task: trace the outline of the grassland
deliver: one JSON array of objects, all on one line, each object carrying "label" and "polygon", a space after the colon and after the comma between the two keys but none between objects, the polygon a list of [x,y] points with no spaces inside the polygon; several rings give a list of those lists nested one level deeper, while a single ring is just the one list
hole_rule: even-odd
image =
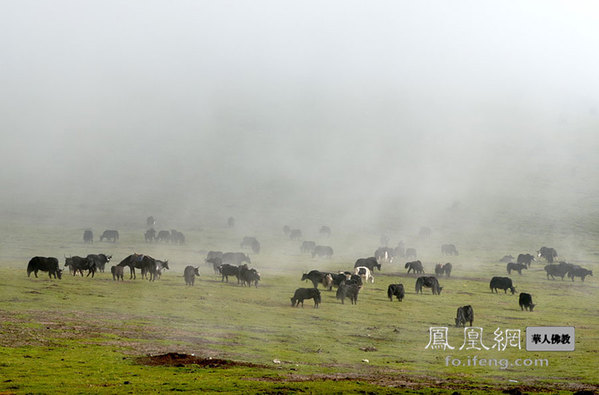
[{"label": "grassland", "polygon": [[[402,262],[385,265],[374,283],[363,286],[357,305],[341,304],[332,292],[322,291],[323,301],[318,310],[307,300],[304,308],[291,308],[289,300],[296,288],[311,286],[300,281],[301,273],[311,269],[348,270],[356,258],[370,255],[378,245],[378,235],[334,229],[332,238],[318,241],[333,246],[336,252],[332,259],[315,259],[299,253],[299,244],[286,239],[278,228],[256,235],[264,247],[260,255],[252,255],[252,265],[261,272],[262,280],[258,288],[248,288],[222,282],[203,261],[207,249],[238,251],[243,232],[223,228],[186,230],[188,243],[183,246],[144,244],[142,230],[122,230],[120,242],[83,245],[79,228],[5,224],[0,267],[0,392],[13,393],[132,393],[179,391],[271,393],[300,392],[334,393],[461,392],[500,393],[505,390],[550,393],[597,389],[599,353],[599,286],[595,276],[584,281],[547,280],[539,261],[521,275],[511,274],[518,291],[531,293],[537,306],[534,312],[520,311],[516,295],[491,293],[488,286],[491,275],[508,275],[499,260],[506,253],[532,252],[546,240],[523,230],[499,243],[493,235],[456,234],[439,236],[436,232],[431,239],[407,238],[408,245],[417,247],[427,272],[432,272],[435,263],[452,261],[454,268],[451,278],[439,279],[444,290],[440,296],[414,294],[415,277],[406,275]],[[74,277],[65,273],[62,280],[50,280],[43,272],[39,278],[27,278],[25,269],[28,259],[35,255],[59,256],[106,252],[118,261],[134,251],[168,259],[172,269],[154,283],[139,279],[114,282],[108,271],[93,278]],[[502,352],[492,348],[495,329],[520,329],[523,335],[527,326],[576,326],[576,351],[568,352],[527,353],[522,335],[522,349],[508,348]],[[474,325],[483,328],[483,341],[489,350],[458,350],[464,341],[463,329],[453,327],[456,307],[471,303],[475,312]],[[568,261],[596,270],[597,247],[592,235],[560,249],[560,240],[571,240],[558,234],[549,240]],[[254,364],[222,367],[194,365],[147,365],[139,358],[176,352],[203,358],[218,358]],[[548,366],[517,367],[446,366],[447,357],[464,361],[475,356],[483,359],[547,359]],[[427,350],[430,326],[448,327],[449,343],[455,350]],[[181,271],[188,264],[200,266],[201,276],[194,287],[185,287]],[[389,283],[403,283],[408,293],[403,302],[387,300],[386,290]],[[462,254],[449,258],[440,256],[439,245],[454,240]]]}]

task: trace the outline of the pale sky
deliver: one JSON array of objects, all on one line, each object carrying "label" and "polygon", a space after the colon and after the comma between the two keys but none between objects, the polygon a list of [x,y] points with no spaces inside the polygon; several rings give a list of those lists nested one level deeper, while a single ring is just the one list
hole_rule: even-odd
[{"label": "pale sky", "polygon": [[[0,150],[2,205],[9,205],[42,189],[48,197],[68,204],[117,196],[132,200],[124,190],[140,191],[134,199],[166,192],[188,209],[202,208],[198,196],[210,195],[211,204],[238,202],[240,196],[259,206],[263,196],[272,193],[287,201],[317,199],[330,205],[367,199],[373,203],[401,194],[452,201],[471,197],[474,190],[482,196],[521,190],[533,180],[554,180],[583,195],[597,182],[596,155],[599,144],[599,3],[591,1],[175,1],[18,1],[0,2]],[[92,184],[100,191],[87,192]]]}]

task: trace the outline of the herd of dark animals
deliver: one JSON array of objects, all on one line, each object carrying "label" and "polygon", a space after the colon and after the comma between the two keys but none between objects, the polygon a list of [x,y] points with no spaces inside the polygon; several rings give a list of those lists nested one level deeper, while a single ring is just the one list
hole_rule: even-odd
[{"label": "herd of dark animals", "polygon": [[[313,270],[302,275],[301,281],[312,281],[313,288],[297,288],[291,300],[291,306],[303,305],[305,299],[314,299],[314,308],[318,307],[322,300],[318,284],[330,291],[337,286],[336,298],[343,304],[347,297],[352,304],[357,304],[359,291],[367,281],[374,282],[373,270],[381,270],[382,263],[391,263],[395,257],[408,258],[417,257],[415,248],[406,248],[401,241],[396,248],[380,247],[376,250],[373,257],[356,259],[354,270],[335,273]],[[256,269],[246,266],[251,263],[249,255],[241,252],[231,252],[209,251],[204,262],[212,264],[214,272],[222,276],[221,282],[228,282],[230,276],[236,277],[238,284],[257,287],[260,280],[260,274]],[[153,281],[161,276],[162,270],[169,269],[168,261],[161,261],[146,255],[134,253],[126,257],[118,264],[111,267],[112,279],[124,281],[124,267],[130,267],[130,279],[136,279],[135,269],[139,269],[143,278]],[[549,264],[544,267],[548,279],[558,277],[562,279],[566,276],[573,281],[575,277],[580,277],[582,282],[588,275],[592,276],[592,271],[578,266],[561,261],[557,264],[552,263],[558,256],[555,248],[541,247],[536,256],[545,259]],[[111,260],[112,256],[103,254],[89,254],[85,258],[77,256],[65,257],[65,266],[74,277],[79,272],[82,277],[85,269],[93,279],[96,272],[104,272],[106,264]],[[61,279],[62,273],[57,258],[36,256],[29,261],[27,268],[28,278],[33,271],[36,278],[38,270],[48,272],[50,278]],[[185,236],[176,230],[156,232],[153,227],[155,221],[152,216],[147,218],[148,229],[144,235],[146,243],[159,241],[182,245],[185,241]],[[512,255],[506,255],[499,261],[507,264],[507,272],[516,271],[520,274],[530,267],[535,258],[532,254],[519,254],[515,263]],[[318,245],[313,241],[303,241],[300,248],[300,253],[309,253],[314,257],[331,257],[334,253],[332,247]],[[437,278],[433,276],[420,276],[416,279],[415,294],[423,292],[422,288],[430,288],[433,295],[440,295],[442,289]],[[497,293],[500,289],[515,295],[516,291],[510,278],[495,276],[490,280],[490,291]],[[455,322],[456,326],[465,326],[467,322],[472,326],[474,315],[472,306],[468,305],[457,308]],[[395,296],[400,303],[405,297],[404,284],[389,284],[387,291],[387,296],[391,302]],[[186,285],[193,286],[196,278],[200,276],[199,267],[186,266],[183,275]],[[522,292],[518,295],[521,310],[533,311],[535,305],[530,294]],[[250,248],[254,254],[260,253],[260,244],[255,237],[245,236],[239,247]],[[406,273],[425,274],[421,260],[416,260],[405,263]],[[453,264],[449,263],[435,265],[435,275],[450,277]],[[283,232],[292,240],[302,239],[302,230],[283,226]],[[115,242],[119,240],[119,233],[115,230],[105,230],[99,239]],[[454,244],[445,244],[440,247],[442,255],[457,256],[458,252]],[[93,231],[86,229],[83,236],[84,243],[93,243]],[[331,236],[331,229],[327,226],[322,226],[319,231],[320,236]],[[426,237],[430,236],[430,229],[422,228],[419,236]],[[227,227],[235,227],[235,219],[231,216],[227,221]],[[382,239],[388,244],[388,238]]]},{"label": "herd of dark animals", "polygon": [[[123,270],[125,266],[130,268],[131,278],[136,279],[135,268],[140,269],[143,278],[148,278],[151,282],[160,277],[162,270],[169,269],[168,261],[157,260],[147,255],[133,253],[125,258],[117,265],[111,267],[111,272],[113,276],[113,280],[123,280]],[[69,271],[74,277],[79,272],[83,278],[83,270],[87,271],[87,277],[91,276],[93,278],[96,272],[104,272],[106,264],[111,260],[112,256],[103,254],[90,254],[85,257],[74,256],[70,257],[65,257],[65,263],[64,267],[69,269]],[[33,271],[36,279],[38,271],[48,272],[50,278],[56,278],[61,279],[63,270],[59,268],[58,259],[53,257],[45,257],[35,256],[29,262],[27,268],[28,278]]]},{"label": "herd of dark animals", "polygon": [[436,263],[435,270],[435,274],[439,276],[445,275],[449,278],[451,273],[452,268],[452,264],[448,262],[449,263],[443,264],[445,265],[437,264]]},{"label": "herd of dark animals", "polygon": [[[173,229],[169,231],[163,230],[158,232],[153,228],[149,228],[144,234],[145,241],[149,243],[156,242],[163,242],[182,245],[185,244],[185,237],[183,233]],[[119,232],[116,230],[105,230],[100,237],[100,242],[107,241],[115,243],[119,240]],[[94,237],[92,229],[85,229],[83,236],[83,241],[87,244],[93,244]]]},{"label": "herd of dark animals", "polygon": [[[343,305],[346,298],[353,304],[357,304],[358,295],[369,273],[376,269],[380,271],[382,262],[391,263],[394,257],[415,257],[416,253],[400,246],[396,249],[378,248],[374,257],[358,259],[354,265],[354,273],[347,271],[336,273],[330,273],[314,270],[302,275],[301,281],[310,280],[313,284],[313,288],[298,288],[290,299],[292,307],[302,305],[306,299],[313,299],[316,309],[323,300],[317,284],[321,284],[327,289],[331,290],[333,286],[337,287],[336,297]],[[237,282],[250,287],[253,283],[257,288],[260,275],[255,269],[250,269],[244,262],[250,263],[250,257],[243,253],[224,253],[210,250],[205,262],[212,264],[215,271],[222,275],[222,281],[228,281],[228,275],[237,276]],[[135,278],[135,268],[141,269],[142,277],[149,275],[151,281],[160,276],[161,269],[168,269],[168,262],[157,260],[146,255],[132,254],[110,269],[114,280],[123,280],[123,268],[129,266],[132,278]],[[542,247],[538,252],[538,257],[544,258],[549,264],[544,267],[548,279],[558,277],[562,279],[567,275],[573,282],[575,277],[580,277],[582,282],[588,275],[592,276],[592,271],[566,262],[553,263],[558,254],[553,248]],[[104,272],[105,266],[113,256],[101,254],[91,254],[86,257],[65,257],[65,264],[74,276],[78,271],[83,277],[83,270],[93,277],[96,271]],[[37,278],[37,271],[47,271],[50,278],[61,278],[62,271],[59,267],[58,260],[52,257],[33,257],[26,268],[29,277],[32,271]],[[506,263],[508,275],[513,270],[520,272],[529,268],[536,257],[530,254],[520,254],[515,263],[513,256],[506,256],[499,261]],[[422,287],[431,288],[433,295],[440,295],[442,288],[435,276],[418,276],[415,286],[415,294],[422,293]],[[457,307],[455,322],[455,327],[473,326],[474,311],[471,305]],[[300,252],[320,256],[329,257],[333,255],[332,248],[305,241],[300,248]],[[500,289],[515,295],[516,290],[510,277],[493,277],[490,282],[491,292],[496,292]],[[405,298],[404,284],[389,284],[386,294],[391,302],[394,296],[400,302]],[[518,302],[521,309],[532,312],[535,306],[529,293],[520,292]],[[184,269],[185,284],[193,287],[196,277],[200,275],[198,267],[188,266]],[[435,275],[450,277],[452,268],[451,263],[435,265]],[[259,253],[260,245],[254,237],[245,237],[240,247],[250,247],[254,253]],[[422,261],[406,262],[405,268],[417,274],[424,274]],[[457,255],[457,251],[453,245],[442,245],[442,255]],[[118,239],[118,231],[108,231],[116,233],[103,234],[101,240],[105,238],[114,242]],[[85,230],[84,242],[92,242],[94,237]],[[323,227],[320,234],[330,235],[330,230]],[[228,227],[234,226],[234,221],[229,217]],[[326,249],[325,253],[318,253],[318,247]]]},{"label": "herd of dark animals", "polygon": [[[321,302],[321,296],[317,289],[320,283],[326,290],[331,290],[333,286],[339,287],[335,296],[343,303],[345,298],[349,297],[352,304],[357,304],[358,293],[365,282],[361,272],[355,271],[353,274],[349,271],[334,273],[313,270],[302,275],[301,281],[312,281],[314,291],[309,292],[308,288],[298,288],[291,300],[292,306],[298,306],[306,299],[314,299],[316,309]],[[396,249],[381,247],[375,251],[374,257],[361,258],[356,261],[354,268],[365,267],[372,273],[375,269],[381,270],[381,262],[391,262],[398,255],[405,258],[415,256],[415,251],[408,253],[408,249],[404,249],[402,243]],[[585,276],[592,275],[592,271],[562,261],[557,265],[550,264],[544,267],[548,275],[563,277],[567,274],[572,280],[579,276],[583,282]],[[512,256],[503,257],[500,261],[508,263],[507,269],[509,275],[513,269],[521,275],[521,271],[527,269],[536,258],[531,254],[520,254],[515,263]],[[422,288],[430,288],[433,295],[439,295],[443,289],[435,276],[421,276],[416,279],[415,290],[416,294],[423,292]],[[491,292],[498,293],[498,290],[510,290],[511,294],[515,294],[516,290],[510,278],[497,276],[492,278],[489,285]],[[474,314],[472,306],[468,305],[458,308],[455,321],[457,326],[465,326],[466,322],[472,326]],[[391,302],[395,296],[398,301],[402,301],[405,296],[404,284],[389,284],[386,294]],[[533,311],[535,306],[532,302],[532,297],[529,293],[521,292],[519,298],[519,304],[522,310]],[[543,247],[536,253],[550,263],[558,256],[554,248]],[[424,274],[424,269],[421,261],[406,262],[405,266],[408,274],[412,271],[417,274]],[[449,263],[443,265],[438,263],[435,267],[435,275],[450,277],[453,264]],[[459,255],[454,245],[448,244],[441,247],[442,255]],[[302,253],[314,247],[314,242],[305,241],[300,248]]]},{"label": "herd of dark animals", "polygon": [[173,229],[170,231],[165,230],[161,230],[157,233],[154,228],[149,228],[144,234],[145,241],[148,243],[157,242],[162,242],[182,245],[185,244],[185,237],[183,233]]}]

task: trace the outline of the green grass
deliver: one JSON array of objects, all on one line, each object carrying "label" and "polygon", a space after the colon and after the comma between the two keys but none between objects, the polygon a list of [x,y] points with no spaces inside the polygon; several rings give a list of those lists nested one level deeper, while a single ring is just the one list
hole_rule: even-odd
[{"label": "green grass", "polygon": [[[263,254],[252,256],[252,263],[263,275],[258,289],[222,283],[202,261],[207,249],[239,250],[240,233],[222,229],[185,231],[189,244],[184,246],[145,245],[142,231],[122,232],[120,242],[82,245],[80,230],[21,226],[2,247],[0,267],[0,392],[32,393],[67,392],[72,393],[159,392],[176,390],[216,392],[295,392],[382,393],[398,391],[426,391],[430,387],[439,393],[458,391],[497,392],[514,387],[530,392],[568,392],[598,384],[599,342],[598,285],[594,276],[584,281],[547,281],[540,262],[522,275],[512,274],[516,290],[531,293],[537,306],[532,313],[520,310],[516,295],[490,293],[488,283],[492,275],[505,275],[505,264],[495,262],[506,253],[531,252],[545,243],[526,231],[519,236],[503,235],[500,249],[493,234],[465,234],[430,240],[408,239],[407,244],[418,248],[427,272],[431,273],[435,263],[451,261],[455,267],[450,279],[441,278],[442,296],[414,294],[415,277],[405,275],[402,262],[384,266],[375,283],[363,286],[357,306],[339,304],[333,292],[322,291],[323,301],[319,309],[312,309],[312,301],[305,301],[305,308],[291,308],[289,299],[296,288],[312,285],[300,281],[302,270],[348,270],[356,258],[370,255],[378,243],[375,236],[340,232],[321,242],[334,246],[336,253],[332,260],[319,260],[298,254],[298,243],[289,241],[275,231],[256,235],[263,245]],[[172,270],[155,283],[137,279],[114,283],[108,271],[93,278],[74,277],[65,272],[62,280],[50,280],[43,272],[39,278],[27,278],[25,269],[28,259],[35,255],[60,256],[104,252],[113,254],[116,262],[135,251],[170,260]],[[522,335],[522,349],[462,351],[463,329],[453,327],[456,308],[471,303],[475,312],[474,326],[483,327],[483,342],[491,348],[495,328],[524,330],[528,326],[576,326],[576,352],[527,353]],[[250,362],[264,367],[202,368],[191,365],[182,367],[147,366],[137,363],[137,356],[175,352]],[[548,359],[549,367],[490,367],[446,366],[446,356],[465,360],[475,355],[479,358],[513,359]],[[429,326],[449,326],[449,341],[455,350],[425,350]],[[576,242],[588,246],[588,250],[570,249],[571,260],[593,269],[597,246],[590,237]],[[181,276],[185,265],[199,265],[202,274],[194,287],[186,287]],[[388,283],[403,283],[407,292],[404,302],[390,301],[385,297]],[[447,239],[454,241],[462,255],[449,259],[438,254],[439,245]],[[377,348],[369,353],[360,349],[369,347]]]}]

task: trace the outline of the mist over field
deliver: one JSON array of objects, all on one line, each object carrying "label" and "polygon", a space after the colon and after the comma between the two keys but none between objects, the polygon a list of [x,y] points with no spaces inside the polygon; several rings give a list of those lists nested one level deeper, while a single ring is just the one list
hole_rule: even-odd
[{"label": "mist over field", "polygon": [[[597,393],[599,224],[599,2],[554,0],[490,1],[464,0],[443,1],[109,0],[0,0],[0,371],[0,393],[44,393],[53,388],[75,393],[103,392],[354,393]],[[536,328],[551,328],[551,344],[576,346],[569,352],[529,352],[527,339],[535,340]],[[557,252],[525,265],[520,260],[546,246]],[[302,237],[290,238],[283,226],[302,230]],[[383,244],[395,249],[369,260]],[[446,344],[438,343],[439,329],[445,329]],[[224,259],[206,260],[218,250]],[[101,240],[105,229],[115,238]]]},{"label": "mist over field", "polygon": [[497,216],[523,220],[529,229],[541,223],[559,231],[561,218],[583,219],[596,225],[598,213],[599,79],[597,4],[592,2],[525,2],[514,5],[473,2],[322,2],[231,1],[131,2],[19,1],[0,4],[0,132],[3,140],[0,149],[0,206],[4,222],[24,218],[41,223],[62,223],[77,227],[104,226],[138,227],[149,214],[182,228],[222,225],[231,214],[248,227],[276,229],[290,222],[315,227],[325,223],[347,232],[363,229],[378,235],[399,228],[415,234],[421,226],[450,225],[469,229],[488,228]]}]

